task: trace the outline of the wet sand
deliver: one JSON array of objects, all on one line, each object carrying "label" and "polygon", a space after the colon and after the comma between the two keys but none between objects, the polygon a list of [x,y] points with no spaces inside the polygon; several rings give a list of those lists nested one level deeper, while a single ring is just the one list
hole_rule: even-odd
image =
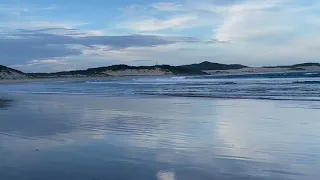
[{"label": "wet sand", "polygon": [[9,104],[11,104],[13,100],[7,99],[1,99],[0,97],[0,108],[5,108],[9,106],[11,105]]},{"label": "wet sand", "polygon": [[36,179],[57,180],[66,180],[75,179],[79,180],[108,179],[175,180],[249,179],[266,180],[299,179],[303,180],[319,178],[320,156],[320,127],[320,102],[282,101],[256,100],[228,100],[199,98],[155,97],[109,97],[62,95],[19,95],[15,94],[7,98],[15,101],[0,109],[0,180],[32,180]]}]

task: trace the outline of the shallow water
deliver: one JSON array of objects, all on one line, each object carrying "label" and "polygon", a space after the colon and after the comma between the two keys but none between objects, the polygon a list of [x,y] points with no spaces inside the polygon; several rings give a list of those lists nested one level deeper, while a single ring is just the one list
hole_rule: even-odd
[{"label": "shallow water", "polygon": [[[250,179],[264,180],[287,179],[318,179],[320,166],[320,101],[285,101],[263,100],[197,98],[193,97],[143,96],[126,96],[116,97],[84,95],[52,94],[8,93],[2,97],[13,100],[5,106],[0,107],[0,180],[68,180],[73,179],[82,180],[133,179],[150,180],[154,179],[165,180],[173,180]],[[8,89],[15,87],[37,88],[42,84],[9,85]]]},{"label": "shallow water", "polygon": [[218,77],[208,76],[118,78],[95,81],[53,82],[41,82],[0,85],[0,180],[67,180],[71,179],[84,180],[131,179],[162,180],[253,179],[261,180],[288,179],[299,179],[303,180],[318,179],[320,166],[320,84],[319,73],[305,73],[301,74],[291,73],[268,74]]},{"label": "shallow water", "polygon": [[42,83],[16,84],[12,84],[4,86],[0,84],[0,92],[10,93],[31,94],[63,94],[76,95],[115,96],[124,96],[129,97],[136,96],[161,96],[184,97],[224,98],[241,99],[260,99],[283,100],[312,101],[320,101],[320,73],[305,73],[301,74],[291,73],[264,74],[252,75],[230,76],[219,77],[213,76],[199,76],[177,77],[143,77],[135,78],[133,77],[108,79],[95,81],[81,81],[67,82],[63,81]]}]

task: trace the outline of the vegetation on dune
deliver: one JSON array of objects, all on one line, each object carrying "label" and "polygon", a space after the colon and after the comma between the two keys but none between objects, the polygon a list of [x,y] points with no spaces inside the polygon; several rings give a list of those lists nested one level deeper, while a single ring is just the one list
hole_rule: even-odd
[{"label": "vegetation on dune", "polygon": [[[52,73],[24,73],[20,71],[1,65],[0,66],[0,73],[2,73],[11,75],[14,72],[22,75],[26,75],[32,78],[45,78],[68,77],[95,77],[108,76],[107,71],[114,71],[137,70],[159,70],[170,73],[174,75],[207,75],[206,70],[214,70],[223,72],[223,70],[235,70],[249,67],[244,65],[238,64],[222,64],[205,61],[197,64],[184,65],[180,66],[163,65],[147,66],[129,66],[124,64],[108,66],[106,67],[91,68],[84,70],[65,71]],[[292,71],[304,71],[303,67],[314,66],[320,67],[320,63],[304,63],[300,64],[297,64],[289,66],[267,66],[264,68],[287,68]],[[6,76],[1,77],[1,74],[0,75],[0,79],[6,78]]]},{"label": "vegetation on dune", "polygon": [[[118,65],[114,65],[105,67],[91,68],[84,70],[65,71],[52,73],[27,73],[28,76],[36,78],[56,77],[67,76],[108,76],[105,72],[109,71],[113,71],[136,70],[154,70],[158,69],[176,75],[204,75],[208,74],[202,71],[205,70],[220,70],[239,69],[247,67],[242,65],[236,64],[231,64],[231,65],[215,63],[206,61],[198,64],[185,65],[181,66],[162,65],[148,66],[130,66],[122,64]],[[0,66],[0,70],[5,70],[9,72],[8,70],[24,74],[21,72],[4,66]]]},{"label": "vegetation on dune", "polygon": [[114,71],[135,70],[154,70],[158,69],[163,71],[170,72],[175,75],[204,75],[208,74],[200,70],[181,67],[179,66],[162,65],[150,66],[130,66],[122,64],[120,65],[114,65],[105,67],[91,68],[90,68],[86,70],[66,71],[54,73],[30,73],[29,75],[33,77],[37,77],[58,76],[73,76],[77,75],[84,76],[106,76],[105,72],[110,71]]},{"label": "vegetation on dune", "polygon": [[22,72],[5,66],[1,65],[0,66],[0,80],[16,79],[20,79],[25,78],[27,77],[25,73]]},{"label": "vegetation on dune", "polygon": [[303,70],[305,70],[300,67],[306,67],[315,66],[320,67],[320,63],[300,63],[302,64],[297,64],[286,66],[263,66],[266,68],[288,68],[300,70],[298,69]]},{"label": "vegetation on dune", "polygon": [[245,66],[240,64],[224,64],[214,63],[206,61],[203,62],[198,64],[185,65],[181,66],[180,67],[192,69],[203,70],[226,70],[239,69],[246,68],[249,66]]},{"label": "vegetation on dune", "polygon": [[22,74],[24,74],[24,73],[15,69],[10,68],[2,65],[0,65],[0,72],[4,72],[12,74],[11,73],[10,71]]},{"label": "vegetation on dune", "polygon": [[305,67],[312,66],[316,66],[320,67],[320,63],[303,63],[301,64],[297,64],[290,66],[293,67]]}]

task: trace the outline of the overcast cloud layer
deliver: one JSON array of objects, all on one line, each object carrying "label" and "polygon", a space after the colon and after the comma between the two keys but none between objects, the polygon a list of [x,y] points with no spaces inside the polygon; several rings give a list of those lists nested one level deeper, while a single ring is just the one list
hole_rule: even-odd
[{"label": "overcast cloud layer", "polygon": [[152,65],[156,62],[163,64],[171,64],[175,65],[209,61],[224,63],[239,63],[252,66],[269,65],[275,64],[280,65],[307,62],[320,62],[320,3],[316,0],[205,0],[191,1],[187,0],[177,1],[122,0],[117,2],[98,0],[92,2],[72,0],[50,0],[45,2],[37,0],[2,0],[0,4],[0,63],[28,72],[34,72],[55,71],[77,69],[123,63],[131,65]]}]

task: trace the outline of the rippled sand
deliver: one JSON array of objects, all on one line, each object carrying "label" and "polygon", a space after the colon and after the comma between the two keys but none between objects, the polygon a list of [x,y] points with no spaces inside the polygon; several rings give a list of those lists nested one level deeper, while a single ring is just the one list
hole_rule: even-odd
[{"label": "rippled sand", "polygon": [[238,100],[234,99],[226,100],[215,99],[164,97],[159,98],[149,97],[109,97],[62,95],[32,95],[25,94],[12,96],[13,102],[0,108],[0,180],[7,180],[68,180],[72,179],[83,180],[127,179],[166,180],[256,179],[260,180],[289,179],[315,179],[319,178],[320,158],[320,102],[253,100]]}]

